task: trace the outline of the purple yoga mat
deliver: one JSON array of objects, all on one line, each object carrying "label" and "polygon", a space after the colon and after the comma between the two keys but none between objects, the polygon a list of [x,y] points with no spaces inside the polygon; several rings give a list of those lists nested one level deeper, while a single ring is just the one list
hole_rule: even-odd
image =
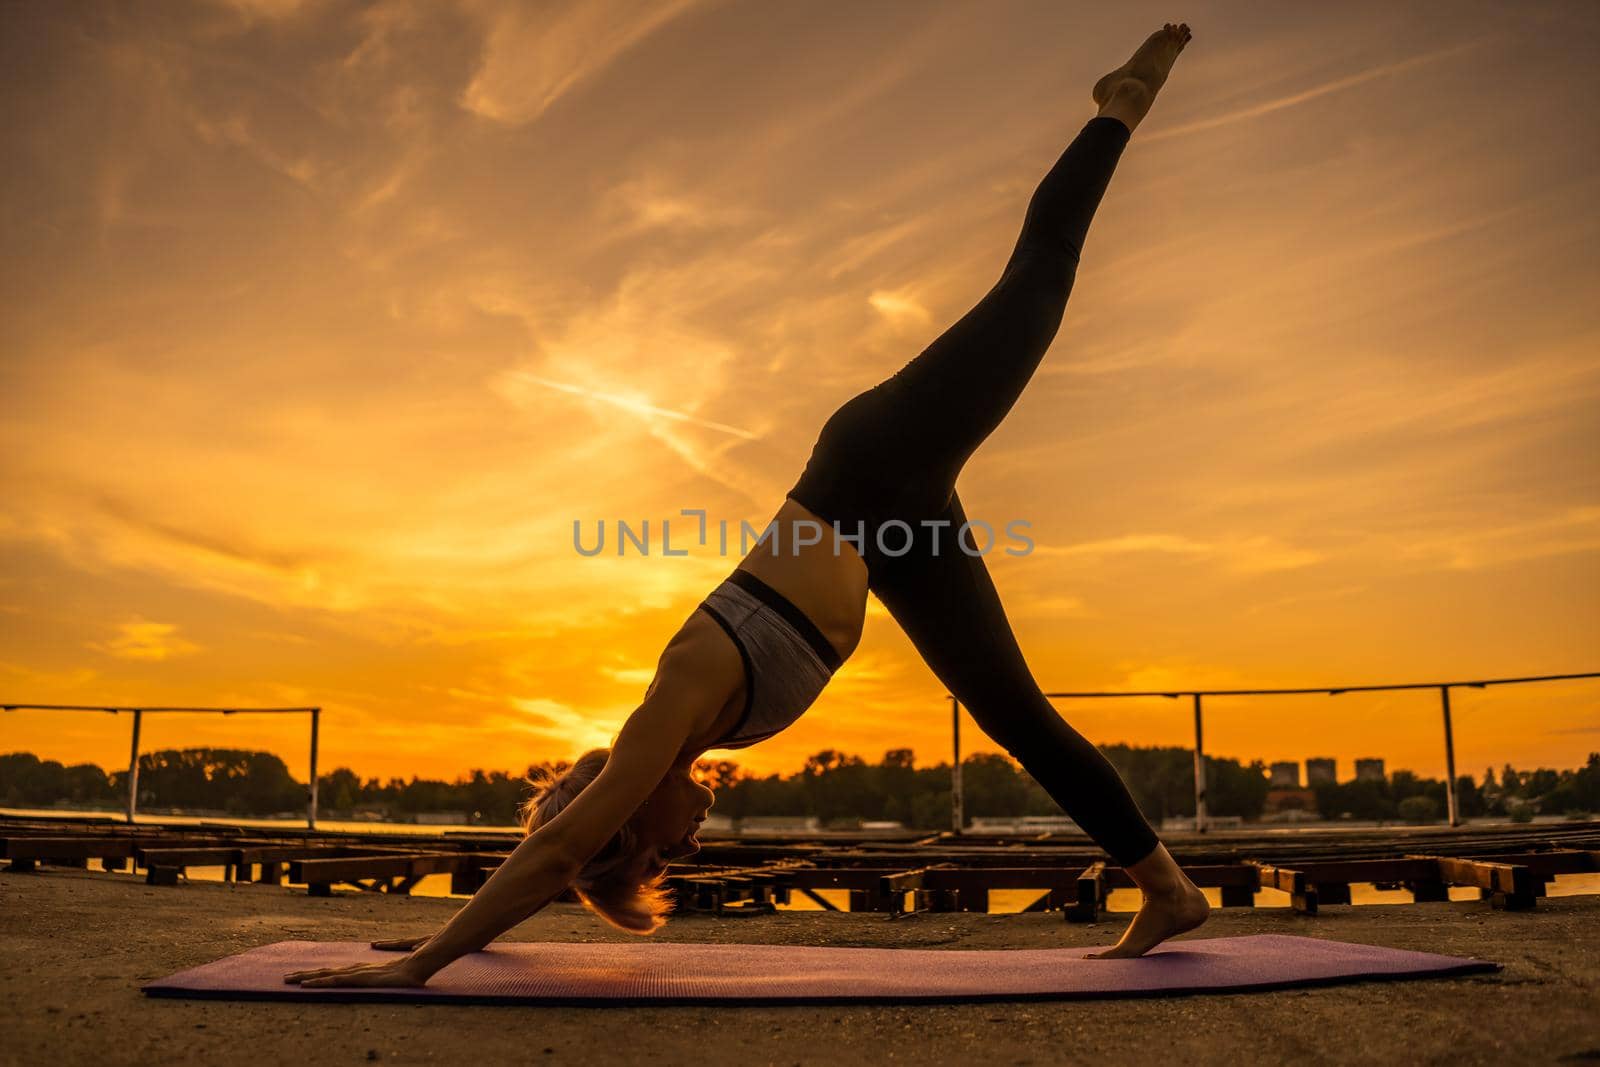
[{"label": "purple yoga mat", "polygon": [[937,950],[653,942],[579,943],[500,943],[452,962],[419,988],[305,988],[282,981],[293,970],[396,958],[360,942],[284,941],[197,966],[142,986],[144,993],[157,996],[334,1001],[425,1001],[562,1004],[671,1003],[781,1003],[1002,1000],[1117,997],[1258,990],[1359,980],[1442,976],[1497,970],[1500,964],[1481,960],[1298,936],[1266,935],[1171,941],[1134,960],[1084,960],[1093,947],[1007,950]]}]

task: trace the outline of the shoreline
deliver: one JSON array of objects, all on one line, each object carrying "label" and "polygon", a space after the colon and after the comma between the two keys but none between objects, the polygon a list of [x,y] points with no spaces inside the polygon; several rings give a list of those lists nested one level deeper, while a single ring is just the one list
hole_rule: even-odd
[{"label": "shoreline", "polygon": [[[307,832],[305,817],[241,817],[219,812],[198,814],[141,810],[133,823],[128,823],[121,812],[102,809],[12,808],[0,806],[0,819],[55,820],[125,826],[226,827]],[[1210,826],[1203,835],[1210,839],[1226,839],[1229,835],[1308,834],[1370,830],[1379,831],[1451,829],[1443,818],[1422,822],[1367,820],[1274,820]],[[383,820],[319,818],[313,833],[390,833],[396,835],[521,835],[521,826],[459,823],[408,823]],[[828,829],[751,827],[747,829],[717,829],[718,837],[857,837],[937,834],[946,830],[910,828]],[[1520,822],[1507,816],[1464,818],[1456,829],[1561,825],[1592,820],[1600,816],[1585,814],[1580,817],[1541,814]],[[963,832],[972,837],[1014,835],[1021,839],[1036,837],[1040,831],[1026,828],[1005,830],[976,825]],[[1190,820],[1179,820],[1159,828],[1162,835],[1194,835]]]}]

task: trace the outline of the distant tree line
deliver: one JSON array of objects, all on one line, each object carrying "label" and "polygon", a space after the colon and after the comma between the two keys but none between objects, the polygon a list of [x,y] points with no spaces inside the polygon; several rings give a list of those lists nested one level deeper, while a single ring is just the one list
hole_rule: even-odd
[{"label": "distant tree line", "polygon": [[[1493,767],[1486,769],[1480,782],[1469,775],[1458,776],[1456,789],[1458,810],[1463,819],[1490,815],[1531,818],[1532,814],[1592,813],[1600,810],[1600,753],[1590,753],[1586,766],[1577,770],[1550,770],[1518,771],[1508,762],[1497,778]],[[1407,770],[1395,770],[1385,779],[1358,780],[1314,786],[1319,813],[1328,818],[1389,819],[1442,814],[1448,809],[1445,781],[1421,778]]]},{"label": "distant tree line", "polygon": [[[748,815],[805,815],[818,817],[824,824],[848,822],[855,819],[898,821],[915,828],[946,828],[951,820],[951,776],[949,762],[918,768],[911,749],[894,749],[873,765],[860,757],[829,750],[810,756],[799,773],[761,777],[742,774],[734,763],[702,761],[701,772],[718,793],[715,811],[736,818]],[[1102,749],[1127,782],[1142,810],[1153,820],[1194,813],[1193,750],[1112,745]],[[962,760],[963,809],[968,817],[1006,817],[1063,814],[1048,794],[1007,756],[983,752]],[[1268,789],[1265,766],[1259,760],[1243,767],[1235,760],[1206,757],[1209,811],[1255,818],[1261,812]]]},{"label": "distant tree line", "polygon": [[[139,757],[139,805],[242,815],[268,815],[305,808],[307,789],[291,775],[281,758],[269,752],[204,747],[143,753]],[[62,804],[79,807],[120,807],[127,802],[127,770],[108,772],[90,763],[65,766],[56,761],[42,761],[29,752],[0,755],[0,805],[19,807]]]},{"label": "distant tree line", "polygon": [[[948,828],[951,811],[949,763],[917,767],[911,749],[893,749],[875,763],[830,749],[811,755],[797,773],[756,776],[728,760],[701,760],[696,770],[717,792],[715,813],[735,818],[766,815],[815,816],[825,825],[848,825],[865,820],[897,821],[914,828]],[[280,757],[267,752],[202,747],[141,753],[139,767],[140,809],[171,809],[248,816],[297,815],[305,810],[307,786],[295,780]],[[419,778],[364,779],[342,766],[319,778],[319,810],[330,818],[367,813],[402,822],[422,813],[457,812],[480,824],[510,825],[534,781],[566,770],[567,761],[531,764],[524,774],[477,770],[452,782]],[[1458,806],[1463,817],[1600,811],[1600,753],[1593,753],[1581,770],[1486,771],[1481,782],[1466,774],[1457,780]],[[108,773],[89,763],[68,766],[23,752],[0,755],[0,806],[119,809],[126,801],[126,770]],[[1445,782],[1398,769],[1383,780],[1361,780],[1313,786],[1319,813],[1326,818],[1390,819],[1435,816],[1445,809]],[[1192,749],[1113,745],[1103,748],[1151,821],[1194,814]],[[1007,756],[983,753],[962,761],[964,809],[969,818],[1062,814],[1050,797]],[[1269,787],[1264,762],[1206,757],[1208,813],[1260,817]]]}]

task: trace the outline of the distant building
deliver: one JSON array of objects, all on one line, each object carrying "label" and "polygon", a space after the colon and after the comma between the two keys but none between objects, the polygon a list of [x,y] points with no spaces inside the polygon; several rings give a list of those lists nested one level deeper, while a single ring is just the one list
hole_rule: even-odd
[{"label": "distant building", "polygon": [[1306,759],[1306,782],[1308,786],[1336,784],[1336,761],[1332,758],[1319,757]]},{"label": "distant building", "polygon": [[1300,785],[1300,771],[1298,761],[1276,761],[1271,764],[1270,771],[1269,785],[1276,788],[1285,788],[1298,789]]},{"label": "distant building", "polygon": [[1318,817],[1315,793],[1310,789],[1282,787],[1268,789],[1262,815],[1263,821],[1296,821],[1313,820]]},{"label": "distant building", "polygon": [[1382,758],[1355,759],[1355,776],[1357,781],[1386,781],[1386,776],[1384,762]]},{"label": "distant building", "polygon": [[768,815],[764,816],[744,816],[736,820],[736,830],[741,833],[788,832],[798,831],[803,832],[814,831],[819,828],[819,819],[815,816]]},{"label": "distant building", "polygon": [[1044,832],[1082,832],[1080,827],[1067,815],[1048,816],[1024,816],[974,817],[968,820],[968,830],[983,832],[1023,832],[1036,834]]},{"label": "distant building", "polygon": [[[1244,823],[1243,817],[1238,815],[1208,815],[1205,821],[1207,828],[1213,830],[1223,828],[1241,828]],[[1178,830],[1191,830],[1195,828],[1195,818],[1189,815],[1166,816],[1162,821],[1161,829],[1165,831]]]}]

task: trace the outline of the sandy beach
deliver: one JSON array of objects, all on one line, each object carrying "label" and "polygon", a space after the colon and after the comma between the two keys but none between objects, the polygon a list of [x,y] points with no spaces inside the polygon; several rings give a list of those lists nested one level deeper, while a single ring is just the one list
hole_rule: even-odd
[{"label": "sandy beach", "polygon": [[[1401,1057],[1413,1063],[1574,1062],[1600,1057],[1600,896],[1546,897],[1532,913],[1507,913],[1480,902],[1329,907],[1309,918],[1281,909],[1216,911],[1200,936],[1279,932],[1494,959],[1505,969],[1493,975],[1257,993],[1150,999],[920,1006],[658,1007],[575,1008],[261,1003],[153,999],[140,994],[139,983],[246,948],[287,939],[362,939],[427,933],[454,912],[458,900],[348,893],[321,900],[278,886],[200,882],[153,888],[128,875],[54,868],[32,873],[0,872],[0,1008],[6,1021],[0,1061],[6,1064],[218,1063],[243,1057],[286,1062],[496,1063],[505,1062],[847,1064],[898,1061],[1024,1065],[1113,1058],[1156,1048],[1175,1063],[1235,1063],[1239,1058],[1354,1063]],[[738,918],[683,916],[655,936],[663,940],[964,949],[1108,944],[1115,940],[1123,919],[1079,927],[1053,914],[1003,915],[924,913],[890,919],[880,914],[791,912]],[[507,936],[514,941],[624,939],[575,905],[554,905]]]}]

